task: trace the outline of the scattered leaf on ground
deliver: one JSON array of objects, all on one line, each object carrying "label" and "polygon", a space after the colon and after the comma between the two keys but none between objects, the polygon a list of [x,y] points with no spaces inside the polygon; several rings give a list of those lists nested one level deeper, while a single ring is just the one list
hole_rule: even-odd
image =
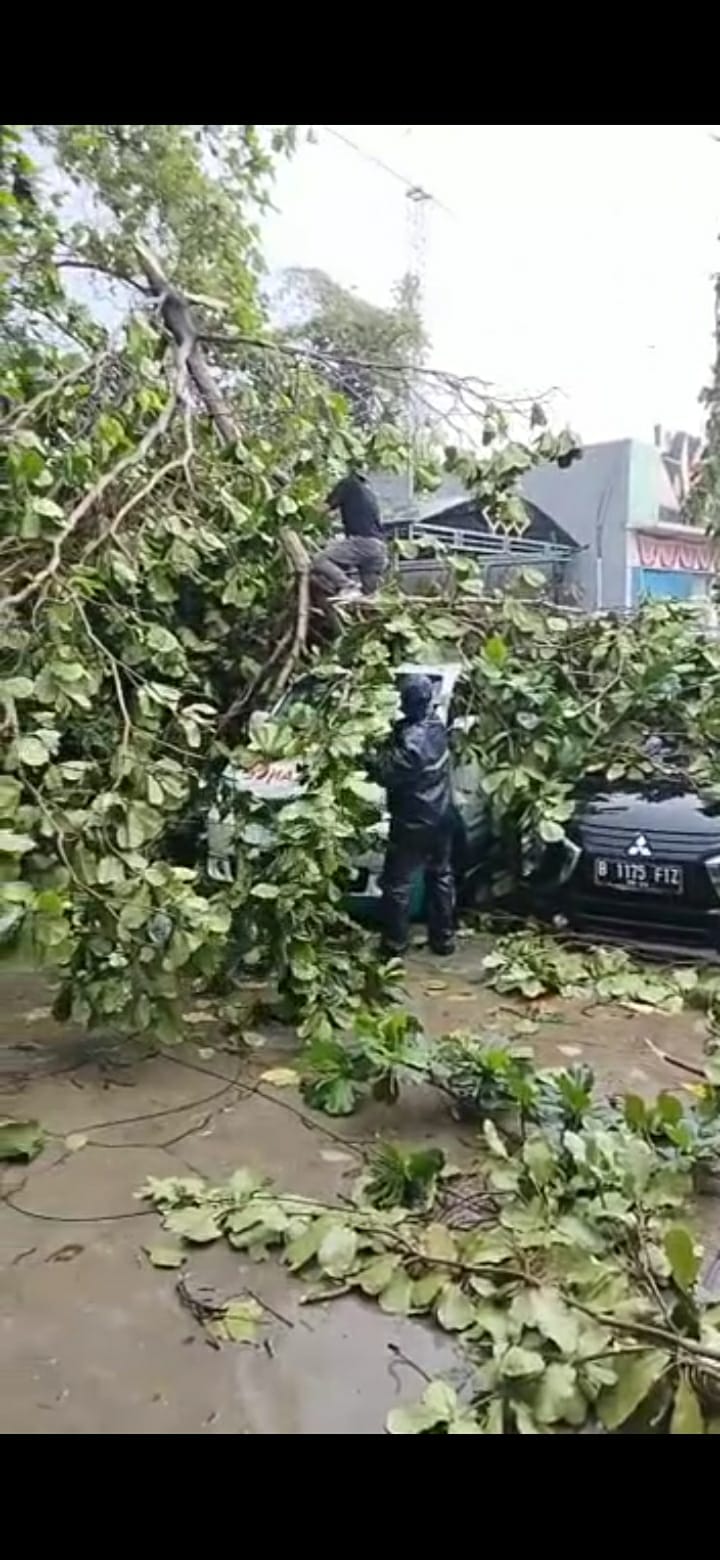
[{"label": "scattered leaf on ground", "polygon": [[607,1430],[615,1430],[625,1423],[645,1399],[666,1368],[669,1356],[660,1350],[650,1350],[636,1355],[618,1356],[612,1360],[617,1379],[616,1384],[601,1393],[598,1403],[598,1410],[601,1421]]},{"label": "scattered leaf on ground", "polygon": [[40,1153],[44,1145],[45,1133],[37,1120],[17,1120],[6,1118],[0,1121],[0,1160],[15,1160],[30,1161]]},{"label": "scattered leaf on ground", "polygon": [[334,1225],[325,1233],[318,1250],[317,1259],[320,1266],[331,1278],[342,1278],[348,1273],[355,1263],[357,1251],[357,1233],[348,1226]]},{"label": "scattered leaf on ground", "polygon": [[267,1070],[260,1075],[260,1082],[269,1084],[274,1087],[279,1088],[294,1087],[299,1085],[299,1074],[295,1069],[287,1067],[278,1067]]},{"label": "scattered leaf on ground", "polygon": [[174,1269],[182,1266],[186,1259],[185,1254],[177,1247],[157,1245],[152,1247],[144,1247],[145,1252],[149,1261],[153,1267],[164,1269]]},{"label": "scattered leaf on ground", "polygon": [[339,1150],[328,1149],[320,1151],[320,1158],[327,1163],[348,1164],[352,1164],[355,1162],[352,1155]]},{"label": "scattered leaf on ground", "polygon": [[210,1243],[220,1237],[222,1231],[213,1213],[207,1207],[198,1206],[170,1210],[165,1217],[165,1227],[172,1233],[183,1237],[192,1243],[201,1244]]},{"label": "scattered leaf on ground", "polygon": [[68,1134],[64,1141],[65,1148],[71,1152],[76,1152],[85,1147],[88,1141],[87,1135],[81,1132]]},{"label": "scattered leaf on ground", "polygon": [[254,1343],[257,1339],[259,1325],[263,1318],[263,1309],[257,1301],[250,1298],[229,1301],[219,1323],[229,1341],[243,1343]]},{"label": "scattered leaf on ground", "polygon": [[461,1331],[472,1325],[475,1319],[475,1309],[473,1304],[458,1285],[449,1284],[442,1294],[436,1312],[437,1320],[446,1331]]},{"label": "scattered leaf on ground", "polygon": [[52,1009],[49,1007],[40,1007],[28,1011],[24,1015],[24,1019],[25,1023],[30,1024],[46,1020],[52,1016]]}]

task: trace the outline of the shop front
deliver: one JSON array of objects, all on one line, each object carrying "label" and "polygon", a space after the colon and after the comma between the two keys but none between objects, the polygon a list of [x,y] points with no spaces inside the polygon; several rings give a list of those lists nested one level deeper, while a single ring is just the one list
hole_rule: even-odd
[{"label": "shop front", "polygon": [[630,591],[630,604],[634,606],[644,599],[655,598],[701,602],[711,597],[717,559],[716,544],[702,536],[688,534],[690,527],[668,527],[667,531],[628,531],[628,568]]}]

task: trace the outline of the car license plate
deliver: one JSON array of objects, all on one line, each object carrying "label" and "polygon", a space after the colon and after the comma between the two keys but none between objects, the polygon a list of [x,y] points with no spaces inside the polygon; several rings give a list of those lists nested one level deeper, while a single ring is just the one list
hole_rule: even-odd
[{"label": "car license plate", "polygon": [[678,866],[657,862],[633,862],[603,858],[594,858],[593,877],[596,886],[628,891],[634,891],[673,895],[682,894],[684,885],[683,869]]}]

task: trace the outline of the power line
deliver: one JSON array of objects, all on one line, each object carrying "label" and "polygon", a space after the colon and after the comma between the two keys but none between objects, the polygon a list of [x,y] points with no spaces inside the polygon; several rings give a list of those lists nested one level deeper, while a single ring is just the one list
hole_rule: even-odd
[{"label": "power line", "polygon": [[324,132],[338,140],[365,160],[378,167],[388,175],[404,185],[408,193],[417,198],[421,196],[430,200],[448,215],[455,216],[449,207],[436,196],[422,186],[416,180],[412,180],[378,156],[364,148],[342,132],[330,126],[320,126]]}]

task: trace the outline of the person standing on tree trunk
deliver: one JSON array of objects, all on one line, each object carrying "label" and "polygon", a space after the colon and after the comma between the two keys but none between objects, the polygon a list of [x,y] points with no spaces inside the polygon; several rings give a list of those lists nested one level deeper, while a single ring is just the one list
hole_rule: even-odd
[{"label": "person standing on tree trunk", "polygon": [[353,583],[352,575],[359,576],[362,593],[368,596],[376,591],[387,568],[388,560],[377,497],[363,475],[357,469],[351,469],[348,475],[339,481],[327,498],[326,503],[329,510],[340,510],[344,536],[333,541],[314,558],[311,565],[311,578],[334,594],[348,589]]},{"label": "person standing on tree trunk", "polygon": [[385,748],[368,762],[368,771],[387,791],[391,822],[382,880],[383,955],[398,956],[406,950],[409,936],[409,915],[413,876],[421,867],[424,871],[430,949],[440,956],[453,953],[455,896],[452,866],[453,812],[450,759],[446,727],[433,710],[433,686],[426,676],[409,674],[401,690],[402,716]]}]

